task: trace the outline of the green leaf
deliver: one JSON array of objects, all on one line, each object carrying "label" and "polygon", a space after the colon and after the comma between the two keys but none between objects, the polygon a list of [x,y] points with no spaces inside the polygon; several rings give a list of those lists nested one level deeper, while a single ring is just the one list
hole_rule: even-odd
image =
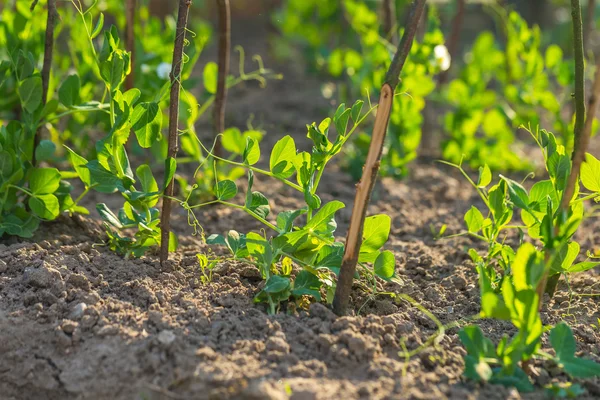
[{"label": "green leaf", "polygon": [[104,14],[102,13],[100,13],[99,18],[90,35],[90,38],[93,39],[99,35],[102,30],[104,23]]},{"label": "green leaf", "polygon": [[218,65],[214,62],[208,62],[205,67],[203,73],[204,86],[206,91],[211,94],[215,94],[217,90],[218,74]]},{"label": "green leaf", "polygon": [[360,117],[360,114],[364,103],[365,102],[361,100],[357,100],[351,109],[351,117],[355,124],[357,124]]},{"label": "green leaf", "polygon": [[94,185],[95,190],[101,193],[113,193],[118,190],[122,192],[126,190],[123,183],[119,177],[101,166],[97,159],[87,162],[86,167],[90,173],[91,184]]},{"label": "green leaf", "polygon": [[573,265],[567,269],[567,272],[572,273],[582,272],[590,270],[600,265],[600,262],[584,261],[586,262],[581,262]]},{"label": "green leaf", "polygon": [[108,59],[100,63],[100,73],[102,78],[112,91],[118,88],[125,78],[126,67],[129,63],[129,55],[119,49],[112,52],[112,58]]},{"label": "green leaf", "polygon": [[576,347],[576,343],[572,332],[569,326],[564,322],[560,322],[551,330],[550,335],[550,342],[556,353],[556,356],[560,359],[572,359],[575,355]]},{"label": "green leaf", "polygon": [[61,85],[58,91],[59,99],[62,104],[68,108],[79,105],[81,103],[80,90],[80,80],[79,76],[75,74],[76,75],[71,75],[66,78]]},{"label": "green leaf", "polygon": [[34,168],[31,173],[29,179],[29,187],[31,192],[35,195],[48,194],[56,192],[58,189],[60,184],[61,176],[60,172],[55,168]]},{"label": "green leaf", "polygon": [[317,301],[321,301],[320,289],[322,284],[318,277],[306,270],[302,270],[296,277],[294,281],[294,287],[292,291],[292,295],[299,297],[303,295],[309,295],[314,297]]},{"label": "green leaf", "polygon": [[584,187],[592,192],[600,193],[600,161],[590,154],[586,152],[586,158],[585,162],[581,166],[581,176],[580,174],[581,181]]},{"label": "green leaf", "polygon": [[479,168],[479,175],[477,183],[477,187],[482,188],[486,187],[491,183],[492,179],[492,174],[490,169],[488,165],[486,163],[484,166]]},{"label": "green leaf", "polygon": [[269,201],[263,194],[257,191],[253,191],[248,197],[247,195],[246,203],[246,207],[251,211],[262,218],[265,219],[268,215],[270,211]]},{"label": "green leaf", "polygon": [[36,161],[48,161],[52,159],[56,150],[56,145],[52,141],[48,140],[41,140],[36,150]]},{"label": "green leaf", "polygon": [[175,252],[177,249],[179,244],[177,235],[173,232],[169,232],[169,244],[168,251],[171,252]]},{"label": "green leaf", "polygon": [[143,164],[136,169],[136,174],[142,186],[142,190],[146,193],[153,193],[158,192],[158,186],[150,168],[147,164]]},{"label": "green leaf", "polygon": [[163,188],[166,188],[168,185],[172,180],[176,172],[177,167],[177,163],[175,158],[168,157],[165,161],[165,175],[163,184]]},{"label": "green leaf", "polygon": [[344,203],[334,200],[324,205],[312,218],[305,226],[305,229],[312,230],[318,233],[333,233],[337,226],[334,219],[335,213],[339,210],[345,207]]},{"label": "green leaf", "polygon": [[277,275],[272,275],[267,281],[263,290],[264,292],[269,293],[278,293],[283,292],[289,288],[291,284],[289,278],[284,277]]},{"label": "green leaf", "polygon": [[526,190],[517,182],[507,178],[501,175],[500,177],[507,183],[509,196],[510,199],[513,204],[521,209],[528,210],[529,208],[528,204],[529,198]]},{"label": "green leaf", "polygon": [[64,147],[68,150],[68,156],[72,166],[73,166],[79,177],[86,187],[88,187],[91,185],[90,172],[86,165],[88,162],[86,159],[76,153],[71,149],[65,145]]},{"label": "green leaf", "polygon": [[39,217],[43,219],[49,220],[53,220],[58,216],[60,212],[60,208],[58,199],[55,195],[51,194],[41,194],[29,198],[28,203],[31,210]]},{"label": "green leaf", "polygon": [[375,261],[374,266],[374,270],[376,275],[385,280],[390,280],[394,276],[395,272],[395,259],[394,255],[391,251],[387,250],[383,252],[381,252]]},{"label": "green leaf", "polygon": [[19,84],[18,89],[19,98],[21,99],[21,103],[24,110],[28,112],[29,114],[33,114],[36,110],[41,104],[42,100],[42,79],[38,76],[33,76],[24,80]]},{"label": "green leaf", "polygon": [[285,179],[291,176],[295,169],[293,162],[296,156],[296,148],[294,140],[291,136],[287,135],[275,144],[272,150],[270,158],[270,171],[276,176],[280,178]]},{"label": "green leaf", "polygon": [[243,154],[243,162],[248,165],[254,165],[259,161],[260,157],[260,148],[257,141],[255,139],[248,137],[246,143]]},{"label": "green leaf", "polygon": [[551,45],[546,49],[545,59],[546,67],[551,69],[559,65],[562,61],[563,55],[563,51],[559,46],[555,45]]},{"label": "green leaf", "polygon": [[[365,218],[363,230],[363,241],[360,249],[359,262],[373,262],[379,254],[379,249],[381,249],[388,239],[391,227],[391,218],[387,215],[381,214]],[[368,256],[369,252],[373,255]]]},{"label": "green leaf", "polygon": [[467,225],[468,231],[472,233],[477,233],[483,226],[484,218],[480,211],[475,207],[471,206],[470,210],[465,214],[464,219]]},{"label": "green leaf", "polygon": [[120,221],[116,215],[109,209],[107,205],[103,203],[96,204],[96,208],[102,219],[104,221],[109,224],[118,229],[122,229],[123,227]]},{"label": "green leaf", "polygon": [[277,226],[281,232],[286,233],[291,231],[293,227],[293,223],[297,217],[307,212],[305,209],[300,209],[298,210],[293,210],[280,212],[277,216]]},{"label": "green leaf", "polygon": [[588,378],[600,376],[600,365],[592,360],[578,357],[575,356],[576,346],[576,342],[570,327],[564,322],[560,322],[550,331],[550,342],[556,353],[557,358],[564,369],[570,376],[577,378]]},{"label": "green leaf", "polygon": [[237,195],[238,190],[236,185],[234,181],[228,180],[224,180],[218,182],[214,189],[215,196],[220,200],[225,201],[231,199]]},{"label": "green leaf", "polygon": [[333,119],[338,135],[345,136],[351,112],[351,109],[346,109],[343,102],[337,109]]},{"label": "green leaf", "polygon": [[234,154],[238,155],[242,155],[244,151],[246,145],[246,141],[241,132],[238,128],[233,127],[227,129],[222,133],[221,140],[223,148],[228,151]]},{"label": "green leaf", "polygon": [[162,113],[157,103],[153,102],[145,102],[137,105],[134,109],[131,118],[132,128],[134,131],[141,147],[145,148],[149,148],[152,144],[160,139],[160,134],[162,123]]}]

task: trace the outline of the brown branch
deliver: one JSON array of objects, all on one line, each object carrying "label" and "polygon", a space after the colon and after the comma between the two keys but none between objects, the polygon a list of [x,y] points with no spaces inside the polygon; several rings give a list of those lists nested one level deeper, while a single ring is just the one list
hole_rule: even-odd
[{"label": "brown branch", "polygon": [[[214,137],[223,132],[225,128],[225,110],[227,95],[226,79],[229,73],[230,65],[231,31],[231,26],[230,5],[229,0],[217,0],[219,19],[219,36],[218,59],[218,76],[217,89],[215,97],[215,105],[213,111],[213,115]],[[220,141],[216,141],[215,155],[221,155],[221,146]]]},{"label": "brown branch", "polygon": [[593,33],[595,29],[595,18],[596,0],[588,0],[587,12],[585,18],[583,30],[583,41],[584,51],[588,50],[590,38]]},{"label": "brown branch", "polygon": [[[188,16],[192,0],[179,0],[179,6],[173,55],[172,67],[170,75],[171,85],[169,111],[168,144],[168,150],[167,157],[175,159],[178,151],[178,122],[179,114],[180,78],[182,68],[183,56],[183,47],[184,47]],[[166,186],[163,201],[161,219],[161,239],[160,260],[162,264],[168,258],[170,231],[170,220],[172,204],[171,198],[174,193],[174,178]]]},{"label": "brown branch", "polygon": [[403,68],[405,62],[410,52],[414,38],[418,29],[419,23],[425,7],[426,0],[414,0],[409,14],[407,26],[387,73],[384,83],[390,85],[394,90],[400,81],[400,74]]},{"label": "brown branch", "polygon": [[410,51],[424,8],[426,0],[414,0],[412,6],[408,23],[400,44],[389,69],[381,91],[378,108],[371,141],[361,180],[357,185],[352,215],[346,241],[346,245],[338,280],[333,305],[334,312],[339,315],[344,315],[348,305],[359,252],[362,242],[363,227],[367,209],[380,166],[380,160],[393,102],[395,88],[400,80],[399,76]]},{"label": "brown branch", "polygon": [[136,0],[127,0],[125,14],[126,12],[126,30],[125,34],[126,38],[126,50],[130,52],[130,60],[131,72],[126,76],[125,85],[125,90],[128,90],[134,87],[134,82],[135,38],[134,28],[135,26],[135,16]]},{"label": "brown branch", "polygon": [[[49,82],[52,63],[54,44],[54,32],[56,21],[58,14],[56,6],[56,0],[48,0],[47,9],[47,22],[45,34],[44,53],[43,64],[41,73],[42,85],[42,105],[45,106],[47,102]],[[36,157],[35,152],[41,140],[41,128],[38,128],[34,136],[34,141],[32,155],[32,164],[36,166]],[[34,2],[31,6],[32,11],[37,2]]]},{"label": "brown branch", "polygon": [[[461,30],[463,23],[465,14],[466,4],[466,0],[457,0],[457,10],[452,22],[452,26],[451,31],[448,42],[448,51],[450,55],[452,61],[458,58],[458,54],[460,37]],[[441,72],[438,78],[438,87],[443,86],[447,81],[449,73],[449,69]]]}]

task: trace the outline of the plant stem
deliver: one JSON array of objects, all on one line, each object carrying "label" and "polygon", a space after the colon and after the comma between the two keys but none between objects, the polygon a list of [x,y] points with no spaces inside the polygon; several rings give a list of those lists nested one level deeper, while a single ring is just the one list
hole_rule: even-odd
[{"label": "plant stem", "polygon": [[[218,59],[218,74],[217,89],[215,99],[215,105],[213,111],[214,138],[225,130],[225,110],[227,95],[227,87],[226,82],[230,67],[231,35],[231,26],[230,5],[229,0],[216,0],[218,6],[219,20],[219,36]],[[222,151],[221,144],[217,140],[215,151],[216,155],[221,155]]]},{"label": "plant stem", "polygon": [[[452,22],[452,26],[450,35],[447,46],[452,62],[458,57],[458,50],[460,38],[461,29],[463,24],[465,14],[466,4],[466,0],[457,0],[457,10]],[[447,81],[449,73],[449,69],[441,72],[438,79],[438,87],[443,86]]]},{"label": "plant stem", "polygon": [[[172,68],[170,75],[171,84],[169,112],[168,147],[167,157],[175,159],[178,151],[178,127],[179,109],[180,83],[180,77],[183,59],[183,47],[184,47],[188,16],[192,0],[179,0],[179,7],[173,55]],[[163,199],[161,218],[161,240],[160,259],[161,263],[165,262],[168,258],[170,231],[170,220],[172,204],[171,198],[174,194],[174,179],[167,183],[164,193],[167,195]]]},{"label": "plant stem", "polygon": [[[45,34],[44,54],[43,65],[41,73],[42,85],[42,106],[46,106],[48,95],[48,91],[53,54],[54,44],[54,32],[56,20],[58,13],[56,7],[56,0],[48,0],[47,7],[47,22]],[[41,139],[41,127],[38,127],[35,132],[32,153],[32,164],[36,166],[36,158],[35,151],[39,144]],[[33,3],[32,10],[35,5],[35,3]]]},{"label": "plant stem", "polygon": [[135,36],[134,32],[135,22],[135,16],[136,0],[127,0],[125,14],[126,12],[126,48],[130,53],[130,60],[131,70],[130,74],[126,76],[125,83],[125,90],[128,90],[134,87],[134,77],[135,43]]},{"label": "plant stem", "polygon": [[380,95],[379,108],[375,120],[371,142],[363,171],[362,179],[357,185],[352,215],[346,241],[346,245],[333,303],[333,309],[336,314],[345,315],[349,301],[360,248],[362,243],[362,232],[367,209],[379,170],[381,154],[393,103],[394,91],[400,80],[400,74],[409,53],[425,7],[426,0],[414,0],[411,9],[407,27],[404,33],[397,51],[388,70]]}]

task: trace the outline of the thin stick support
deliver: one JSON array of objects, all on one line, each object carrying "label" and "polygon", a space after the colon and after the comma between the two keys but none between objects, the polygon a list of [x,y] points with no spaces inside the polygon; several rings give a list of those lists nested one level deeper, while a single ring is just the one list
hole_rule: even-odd
[{"label": "thin stick support", "polygon": [[[218,59],[218,74],[217,89],[215,97],[215,103],[213,111],[213,117],[214,137],[223,132],[225,128],[225,111],[227,92],[226,80],[229,73],[230,67],[231,33],[231,25],[230,4],[229,0],[216,0],[218,8],[219,18],[219,36]],[[222,154],[220,141],[216,142],[215,153],[218,157]]]},{"label": "thin stick support", "polygon": [[[182,68],[183,56],[183,47],[184,47],[188,16],[192,0],[179,0],[179,5],[172,65],[170,76],[171,83],[169,113],[168,142],[168,152],[167,157],[175,159],[178,151],[178,122],[179,114],[180,78]],[[163,199],[161,219],[161,240],[160,259],[161,263],[168,259],[170,231],[170,220],[172,204],[172,198],[174,194],[174,179],[171,179],[164,191],[165,195]]]},{"label": "thin stick support", "polygon": [[[571,200],[575,192],[575,188],[578,183],[581,165],[585,157],[586,150],[588,145],[597,101],[600,82],[598,71],[597,72],[592,95],[590,99],[590,113],[586,121],[585,98],[585,67],[581,10],[580,4],[579,0],[571,0],[571,8],[573,27],[574,47],[575,69],[575,113],[574,136],[574,145],[572,155],[572,165],[565,189],[562,195],[560,206],[560,211],[565,216],[568,212]],[[548,267],[546,267],[546,271],[537,286],[536,291],[539,297],[539,308],[542,309],[543,299],[543,295],[546,289],[548,278]],[[556,235],[560,230],[560,218],[554,229]],[[549,251],[546,255],[546,261],[551,259]]]},{"label": "thin stick support", "polygon": [[[56,0],[48,0],[47,7],[47,22],[45,34],[44,53],[43,64],[41,73],[42,85],[42,105],[45,106],[47,102],[50,76],[53,55],[54,43],[54,33],[56,21],[58,14],[56,6]],[[41,128],[38,128],[34,136],[34,141],[32,155],[32,164],[36,166],[36,159],[35,152],[41,140]],[[34,2],[31,7],[32,11],[37,2]]]},{"label": "thin stick support", "polygon": [[411,9],[406,29],[388,72],[381,90],[380,98],[371,141],[361,180],[357,185],[353,209],[346,241],[346,245],[336,289],[333,305],[334,312],[339,315],[344,315],[348,305],[360,249],[362,242],[363,227],[367,209],[371,195],[379,170],[381,154],[393,103],[394,91],[400,81],[400,75],[409,53],[425,7],[426,0],[414,0]]}]

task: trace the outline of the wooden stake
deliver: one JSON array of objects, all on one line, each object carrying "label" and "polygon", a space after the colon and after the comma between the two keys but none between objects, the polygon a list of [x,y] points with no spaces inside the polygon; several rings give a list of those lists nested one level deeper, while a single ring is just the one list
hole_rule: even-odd
[{"label": "wooden stake", "polygon": [[362,242],[363,227],[367,209],[380,166],[380,159],[392,107],[395,89],[400,81],[399,77],[409,53],[425,7],[426,0],[414,0],[412,6],[407,26],[400,44],[389,68],[382,88],[371,141],[361,180],[356,187],[356,192],[350,224],[346,240],[346,245],[336,289],[333,305],[334,312],[339,315],[344,315],[348,305],[359,252]]},{"label": "wooden stake", "polygon": [[[47,102],[49,82],[52,63],[54,43],[54,34],[56,19],[58,16],[56,5],[56,0],[48,0],[47,7],[47,22],[45,34],[44,53],[43,64],[41,73],[42,85],[42,105],[45,106]],[[32,164],[36,166],[36,155],[35,153],[41,139],[41,128],[38,128],[35,133],[32,155]],[[37,3],[37,0],[31,4],[31,10],[33,10]]]},{"label": "wooden stake", "polygon": [[[213,116],[214,138],[225,130],[225,109],[227,94],[226,80],[229,73],[230,65],[231,33],[231,24],[230,5],[229,0],[217,0],[219,19],[219,37],[218,60],[218,76],[217,89],[215,97],[215,105],[213,111]],[[216,141],[215,153],[218,157],[222,154],[220,141]]]},{"label": "wooden stake", "polygon": [[[188,13],[193,0],[179,0],[179,6],[173,55],[172,67],[170,75],[171,84],[169,112],[168,145],[168,153],[167,157],[175,159],[178,151],[178,126],[179,110],[180,80],[183,56],[183,49],[187,27]],[[170,231],[170,217],[172,205],[171,197],[174,195],[174,178],[166,186],[163,201],[161,219],[161,240],[160,259],[161,263],[165,262],[168,258]]]},{"label": "wooden stake", "polygon": [[[575,114],[574,137],[574,145],[572,155],[572,165],[565,189],[562,196],[559,211],[566,215],[568,212],[571,200],[575,192],[575,188],[578,183],[581,165],[584,160],[589,140],[600,88],[600,81],[597,69],[592,96],[590,98],[590,113],[586,121],[585,98],[585,66],[583,42],[583,34],[581,13],[581,9],[579,0],[571,0],[571,8],[573,27],[575,68]],[[539,309],[541,309],[543,304],[543,295],[545,291],[548,280],[548,270],[549,266],[546,266],[546,270],[537,286],[536,291],[539,297]],[[554,228],[555,234],[558,234],[560,229],[560,220]],[[546,252],[546,264],[551,259],[550,255],[551,249]]]},{"label": "wooden stake", "polygon": [[[466,6],[466,0],[457,0],[457,8],[456,13],[453,19],[452,24],[451,32],[449,38],[447,47],[452,61],[458,58],[458,54],[460,38],[460,35],[464,19]],[[438,87],[443,86],[447,81],[449,73],[449,69],[441,72],[438,78]]]},{"label": "wooden stake", "polygon": [[136,0],[126,0],[126,47],[130,54],[130,59],[131,71],[129,75],[127,75],[125,82],[125,90],[128,90],[134,87],[134,82],[135,38],[134,28],[135,26],[135,18]]}]

